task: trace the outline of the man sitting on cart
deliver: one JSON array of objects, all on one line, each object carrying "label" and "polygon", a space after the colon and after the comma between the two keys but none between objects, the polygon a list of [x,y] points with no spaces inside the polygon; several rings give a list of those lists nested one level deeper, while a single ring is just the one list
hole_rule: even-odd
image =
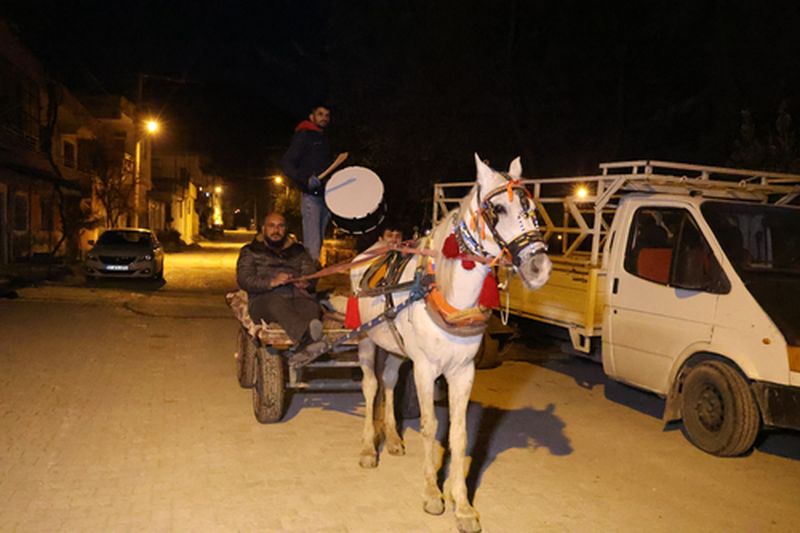
[{"label": "man sitting on cart", "polygon": [[286,218],[281,214],[273,211],[265,217],[261,233],[250,243],[241,249],[237,263],[237,280],[239,287],[247,292],[249,311],[252,320],[257,323],[261,321],[278,323],[295,344],[289,364],[300,366],[316,358],[328,349],[328,344],[323,338],[323,326],[320,320],[321,308],[313,293],[314,283],[307,281],[289,282],[295,278],[314,273],[316,269],[314,262],[303,246],[292,236],[287,234]]}]

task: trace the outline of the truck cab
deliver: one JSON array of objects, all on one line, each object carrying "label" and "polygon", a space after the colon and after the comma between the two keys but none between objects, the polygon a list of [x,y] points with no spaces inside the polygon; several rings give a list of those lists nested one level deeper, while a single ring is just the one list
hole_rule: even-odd
[{"label": "truck cab", "polygon": [[759,428],[759,418],[768,426],[800,427],[800,363],[795,356],[800,334],[800,309],[796,304],[800,283],[800,208],[711,199],[701,196],[639,195],[626,197],[617,210],[608,244],[608,296],[603,318],[602,357],[604,371],[613,378],[667,397],[666,419],[683,418],[689,437],[700,447],[718,455],[738,454],[751,447]]}]

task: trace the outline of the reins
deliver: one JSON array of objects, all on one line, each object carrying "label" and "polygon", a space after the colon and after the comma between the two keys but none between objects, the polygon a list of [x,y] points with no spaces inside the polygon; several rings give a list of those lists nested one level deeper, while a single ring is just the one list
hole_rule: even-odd
[{"label": "reins", "polygon": [[[428,257],[435,257],[438,253],[433,250],[409,245],[417,241],[406,241],[402,243],[386,245],[375,249],[364,252],[361,256],[354,260],[340,263],[326,267],[312,274],[292,278],[286,281],[282,285],[322,278],[331,275],[348,271],[355,267],[370,262],[376,258],[386,254],[392,251],[399,251],[400,253],[418,255]],[[502,254],[499,256],[491,258],[470,254],[464,254],[458,257],[461,259],[470,260],[491,266],[499,265],[511,265],[510,261]]]}]

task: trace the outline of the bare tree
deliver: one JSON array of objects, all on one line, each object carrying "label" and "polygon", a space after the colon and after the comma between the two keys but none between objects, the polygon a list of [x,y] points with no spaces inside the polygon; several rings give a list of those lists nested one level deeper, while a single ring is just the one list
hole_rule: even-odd
[{"label": "bare tree", "polygon": [[121,220],[124,216],[129,216],[133,208],[133,197],[134,189],[133,180],[128,171],[123,168],[122,158],[114,157],[113,150],[100,148],[97,152],[95,158],[95,167],[97,175],[94,181],[94,191],[105,212],[105,223],[108,228],[119,227]]}]

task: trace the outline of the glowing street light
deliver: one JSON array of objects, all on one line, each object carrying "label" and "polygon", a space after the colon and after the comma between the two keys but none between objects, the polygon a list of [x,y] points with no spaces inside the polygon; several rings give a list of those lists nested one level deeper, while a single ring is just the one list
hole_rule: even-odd
[{"label": "glowing street light", "polygon": [[589,192],[587,187],[583,185],[579,185],[581,186],[578,186],[575,192],[575,196],[580,199],[586,199],[588,196]]},{"label": "glowing street light", "polygon": [[158,132],[160,128],[160,125],[158,121],[154,119],[150,119],[145,121],[145,127],[147,132],[151,134],[154,134]]},{"label": "glowing street light", "polygon": [[278,185],[284,184],[283,183],[283,177],[281,176],[274,176],[273,179],[274,183]]},{"label": "glowing street light", "polygon": [[221,194],[223,191],[223,190],[222,186],[217,186],[214,188],[214,192],[217,194]]}]

